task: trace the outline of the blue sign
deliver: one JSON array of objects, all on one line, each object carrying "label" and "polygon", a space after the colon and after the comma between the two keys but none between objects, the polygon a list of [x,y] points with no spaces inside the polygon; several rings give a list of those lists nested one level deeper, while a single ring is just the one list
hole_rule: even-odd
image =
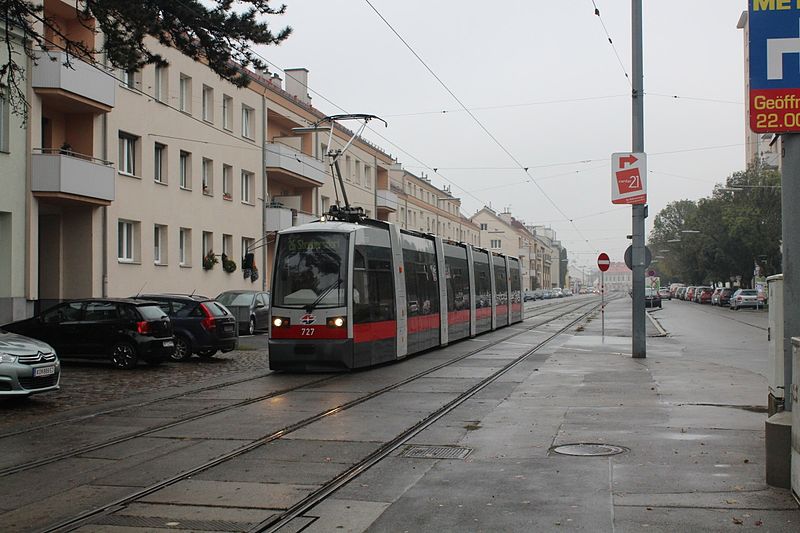
[{"label": "blue sign", "polygon": [[800,4],[795,0],[749,0],[748,22],[749,26],[750,114],[750,126],[754,132],[787,132],[800,131]]}]

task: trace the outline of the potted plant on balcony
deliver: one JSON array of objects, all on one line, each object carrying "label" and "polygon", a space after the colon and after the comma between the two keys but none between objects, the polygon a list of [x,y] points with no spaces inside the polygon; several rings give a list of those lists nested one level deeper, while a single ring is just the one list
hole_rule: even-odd
[{"label": "potted plant on balcony", "polygon": [[224,192],[223,195],[223,199],[226,200],[232,200],[232,194],[228,192]]},{"label": "potted plant on balcony", "polygon": [[219,261],[216,255],[213,251],[214,250],[210,250],[204,257],[202,263],[204,270],[208,270],[212,269],[214,265],[218,263]]},{"label": "potted plant on balcony", "polygon": [[236,262],[230,259],[224,252],[221,257],[223,270],[228,273],[233,273],[237,268]]}]

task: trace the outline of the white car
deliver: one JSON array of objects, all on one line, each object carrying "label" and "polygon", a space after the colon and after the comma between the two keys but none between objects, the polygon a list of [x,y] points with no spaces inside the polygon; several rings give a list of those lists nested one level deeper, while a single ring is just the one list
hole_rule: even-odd
[{"label": "white car", "polygon": [[32,394],[58,390],[60,379],[60,363],[54,349],[44,342],[0,329],[0,397],[26,397]]}]

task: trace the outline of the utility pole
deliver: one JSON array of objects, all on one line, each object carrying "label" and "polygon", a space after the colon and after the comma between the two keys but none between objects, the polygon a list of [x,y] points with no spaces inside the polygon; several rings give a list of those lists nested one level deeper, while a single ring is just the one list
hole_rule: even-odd
[{"label": "utility pole", "polygon": [[[646,205],[632,205],[632,324],[633,328],[632,337],[632,358],[646,358],[646,326],[644,286],[645,262],[645,246],[644,241]],[[644,102],[643,77],[642,0],[632,0],[632,152],[637,153],[644,153]]]},{"label": "utility pole", "polygon": [[792,338],[800,336],[800,317],[796,311],[796,302],[800,301],[800,246],[797,245],[799,232],[797,228],[800,223],[800,210],[795,202],[800,196],[800,183],[797,178],[800,174],[800,133],[782,134],[782,140],[784,152],[782,166],[782,237],[783,287],[784,355],[784,407],[786,411],[792,411],[798,384],[793,382],[793,373],[798,373],[793,367]]}]

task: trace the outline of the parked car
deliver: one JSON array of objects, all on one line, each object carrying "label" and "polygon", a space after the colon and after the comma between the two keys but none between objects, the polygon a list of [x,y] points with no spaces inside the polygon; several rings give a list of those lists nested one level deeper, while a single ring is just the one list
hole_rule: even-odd
[{"label": "parked car", "polygon": [[711,302],[710,302],[712,306],[719,305],[719,297],[722,291],[722,288],[715,288],[712,294],[711,298]]},{"label": "parked car", "polygon": [[0,397],[27,397],[32,394],[58,390],[60,377],[60,363],[54,349],[44,342],[0,329]]},{"label": "parked car", "polygon": [[672,295],[668,287],[663,287],[659,289],[658,288],[658,293],[659,297],[663,300],[664,299],[670,300],[672,299]]},{"label": "parked car", "polygon": [[545,289],[544,291],[543,289],[542,298],[545,299],[550,299],[554,298],[552,291]]},{"label": "parked car", "polygon": [[718,300],[718,305],[723,306],[729,306],[731,297],[734,291],[733,289],[729,288],[723,288],[720,293]]},{"label": "parked car", "polygon": [[759,299],[757,289],[739,289],[731,296],[729,306],[731,310],[738,310],[738,309],[750,307],[758,309],[764,307],[764,303]]},{"label": "parked car", "polygon": [[653,288],[645,288],[645,307],[655,307],[662,308],[662,302],[657,290]]},{"label": "parked car", "polygon": [[156,302],[159,306],[170,318],[175,339],[175,349],[170,358],[175,361],[183,361],[196,354],[204,358],[211,358],[219,351],[228,352],[238,348],[238,329],[236,320],[231,312],[222,304],[207,297],[165,294],[145,294],[134,298]]},{"label": "parked car", "polygon": [[696,288],[695,286],[689,286],[686,291],[685,293],[684,300],[687,301],[693,301],[693,299]]},{"label": "parked car", "polygon": [[128,369],[136,367],[140,359],[152,365],[158,365],[175,350],[171,321],[155,302],[130,299],[88,299],[67,302],[55,306],[32,318],[1,326],[6,330],[44,341],[55,349],[61,359],[74,358],[109,358],[116,367]]},{"label": "parked car", "polygon": [[678,287],[676,290],[676,298],[680,300],[684,300],[685,295],[687,288],[688,287]]},{"label": "parked car", "polygon": [[524,291],[523,297],[523,301],[533,301],[536,299],[535,296],[534,291]]},{"label": "parked car", "polygon": [[714,290],[712,287],[699,287],[696,293],[696,299],[697,303],[704,304],[710,303]]},{"label": "parked car", "polygon": [[239,328],[239,332],[244,331],[251,335],[255,334],[256,331],[269,329],[269,305],[270,297],[269,292],[265,292],[250,290],[232,290],[223,292],[216,297],[216,301],[222,303],[226,308],[232,312],[237,321]]}]

